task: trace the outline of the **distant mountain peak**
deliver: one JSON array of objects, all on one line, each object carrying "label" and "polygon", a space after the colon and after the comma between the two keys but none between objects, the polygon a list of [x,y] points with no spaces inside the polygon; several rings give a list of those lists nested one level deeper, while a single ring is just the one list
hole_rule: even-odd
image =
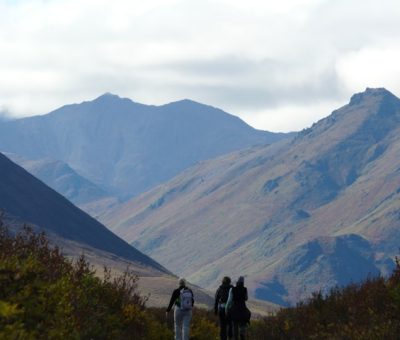
[{"label": "distant mountain peak", "polygon": [[[383,131],[389,131],[400,123],[400,99],[384,88],[367,88],[364,92],[357,93],[352,96],[349,103],[341,108],[332,112],[332,114],[316,122],[312,126],[301,131],[293,142],[294,143],[300,138],[306,137],[306,138],[318,136],[335,126],[339,125],[344,126],[348,122],[354,125],[354,112],[362,112],[357,119],[361,126],[365,128],[368,124],[368,133],[374,131],[380,135]],[[389,122],[388,117],[393,117]],[[345,128],[343,131],[347,131]]]},{"label": "distant mountain peak", "polygon": [[107,92],[92,100],[95,102],[116,101],[122,100],[124,99],[115,94],[109,93],[111,92]]},{"label": "distant mountain peak", "polygon": [[350,105],[357,105],[370,98],[377,97],[379,97],[383,99],[388,98],[396,98],[392,93],[384,88],[369,88],[367,87],[365,91],[360,93],[357,93],[352,96],[350,100]]},{"label": "distant mountain peak", "polygon": [[187,98],[185,98],[176,102],[181,103],[189,103],[202,104],[198,102]]},{"label": "distant mountain peak", "polygon": [[208,105],[200,103],[190,99],[185,98],[185,99],[174,101],[167,104],[162,105],[162,106],[179,105],[183,106],[190,105],[197,105],[206,106],[210,107]]},{"label": "distant mountain peak", "polygon": [[105,92],[105,93],[98,97],[97,99],[102,98],[121,98],[117,95],[109,92]]}]

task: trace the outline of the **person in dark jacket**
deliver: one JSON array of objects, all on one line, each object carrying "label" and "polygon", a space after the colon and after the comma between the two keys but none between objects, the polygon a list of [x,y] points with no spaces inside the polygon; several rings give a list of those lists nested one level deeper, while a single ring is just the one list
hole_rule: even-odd
[{"label": "person in dark jacket", "polygon": [[192,308],[194,304],[194,296],[192,290],[187,287],[185,279],[181,278],[179,281],[179,287],[173,291],[169,304],[167,308],[166,313],[167,317],[173,306],[174,306],[174,320],[175,340],[189,340],[190,323],[192,316]]},{"label": "person in dark jacket", "polygon": [[233,334],[232,329],[232,322],[227,320],[226,315],[225,309],[229,294],[230,289],[234,287],[231,284],[231,279],[228,277],[224,277],[222,280],[222,284],[217,290],[215,296],[214,311],[215,315],[219,315],[220,333],[220,339],[223,340],[232,339]]},{"label": "person in dark jacket", "polygon": [[246,302],[248,299],[248,294],[247,289],[244,285],[244,277],[241,275],[237,281],[236,286],[230,289],[228,299],[226,306],[226,311],[228,319],[233,322],[233,334],[235,340],[239,340],[239,334],[240,336],[240,340],[245,340],[245,335],[247,326],[250,322],[251,314],[250,310],[246,307]]}]

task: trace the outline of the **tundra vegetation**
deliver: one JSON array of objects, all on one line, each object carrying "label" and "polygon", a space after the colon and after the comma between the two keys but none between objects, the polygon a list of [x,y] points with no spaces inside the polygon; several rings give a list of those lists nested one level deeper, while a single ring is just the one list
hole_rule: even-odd
[{"label": "tundra vegetation", "polygon": [[[13,236],[0,222],[0,339],[173,339],[172,320],[165,320],[165,309],[146,307],[146,298],[139,294],[137,288],[137,276],[128,269],[122,276],[112,277],[110,269],[104,268],[104,275],[100,278],[84,257],[72,261],[64,257],[59,249],[50,245],[45,235],[35,233],[27,227]],[[400,332],[400,264],[397,260],[397,267],[389,278],[380,277],[370,278],[361,283],[333,289],[326,295],[317,292],[309,300],[300,303],[295,307],[281,309],[274,315],[252,321],[248,331],[248,339],[397,339]],[[217,320],[211,311],[195,309],[191,330],[191,340],[218,339],[218,331]]]}]

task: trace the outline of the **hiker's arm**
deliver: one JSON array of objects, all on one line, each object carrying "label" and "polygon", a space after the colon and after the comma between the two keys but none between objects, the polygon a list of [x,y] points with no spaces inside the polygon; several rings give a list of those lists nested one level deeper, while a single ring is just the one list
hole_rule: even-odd
[{"label": "hiker's arm", "polygon": [[215,314],[219,313],[218,312],[218,306],[219,296],[220,288],[218,288],[215,295],[214,310]]},{"label": "hiker's arm", "polygon": [[248,292],[246,287],[245,294],[245,301],[249,300],[248,299]]},{"label": "hiker's arm", "polygon": [[233,297],[232,288],[230,288],[227,302],[225,308],[225,312],[227,313],[230,306],[232,302]]},{"label": "hiker's arm", "polygon": [[192,306],[194,306],[194,300],[195,302],[194,298],[194,295],[192,290],[190,290],[192,294]]},{"label": "hiker's arm", "polygon": [[179,290],[174,290],[174,291],[171,297],[170,302],[167,308],[167,312],[169,312],[172,308],[173,305],[179,296]]}]

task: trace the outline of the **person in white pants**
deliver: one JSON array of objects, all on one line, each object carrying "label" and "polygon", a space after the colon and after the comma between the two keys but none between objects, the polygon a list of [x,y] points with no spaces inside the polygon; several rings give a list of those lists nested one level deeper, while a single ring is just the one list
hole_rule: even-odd
[{"label": "person in white pants", "polygon": [[192,291],[186,285],[185,279],[181,278],[179,281],[179,287],[173,291],[170,301],[169,305],[167,308],[166,313],[167,317],[168,315],[174,305],[174,314],[175,340],[189,340],[190,324],[192,317],[192,308],[194,304],[194,296]]},{"label": "person in white pants", "polygon": [[184,311],[179,308],[175,307],[174,311],[175,331],[175,340],[189,340],[190,324],[192,317],[192,310],[186,310]]}]

